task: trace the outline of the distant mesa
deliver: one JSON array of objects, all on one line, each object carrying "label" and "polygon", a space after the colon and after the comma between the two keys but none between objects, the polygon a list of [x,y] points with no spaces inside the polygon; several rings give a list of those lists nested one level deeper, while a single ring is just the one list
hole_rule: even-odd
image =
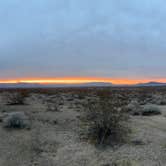
[{"label": "distant mesa", "polygon": [[131,87],[129,86],[134,87],[139,87],[156,86],[166,86],[166,83],[156,82],[155,82],[151,81],[153,82],[141,83],[132,85],[120,84],[114,84],[107,82],[92,82],[86,83],[70,84],[62,84],[64,83],[60,84],[61,83],[57,84],[48,84],[32,83],[23,83],[25,82],[17,83],[0,83],[0,88],[52,88],[63,87],[61,88],[66,87],[117,87],[124,86]]},{"label": "distant mesa", "polygon": [[38,83],[34,84],[36,83],[0,83],[0,88],[38,88],[43,86],[40,84],[36,84]]},{"label": "distant mesa", "polygon": [[99,86],[103,87],[108,86],[112,86],[113,84],[112,83],[102,82],[89,82],[91,83],[87,83],[79,84],[79,86]]},{"label": "distant mesa", "polygon": [[47,84],[31,83],[0,83],[0,88],[40,88],[55,87],[55,88],[58,87],[108,87],[113,85],[112,83],[102,82],[89,82],[91,83],[86,83],[70,84]]},{"label": "distant mesa", "polygon": [[136,84],[136,86],[166,86],[166,83],[156,82],[150,81],[152,82],[142,83]]}]

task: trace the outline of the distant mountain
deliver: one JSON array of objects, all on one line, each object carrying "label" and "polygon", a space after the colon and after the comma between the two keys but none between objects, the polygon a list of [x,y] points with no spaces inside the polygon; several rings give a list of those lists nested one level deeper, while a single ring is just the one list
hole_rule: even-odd
[{"label": "distant mountain", "polygon": [[0,83],[0,88],[56,88],[60,87],[58,88],[69,87],[122,87],[120,86],[127,87],[131,87],[129,86],[134,87],[132,86],[140,87],[147,86],[145,87],[150,86],[166,86],[166,83],[154,82],[141,83],[133,85],[114,84],[106,82],[91,82],[87,83],[73,84],[47,84],[31,83]]},{"label": "distant mountain", "polygon": [[112,83],[100,82],[92,82],[88,83],[84,83],[72,84],[52,84],[42,85],[45,87],[108,87],[114,85]]},{"label": "distant mountain", "polygon": [[137,86],[166,86],[166,83],[156,82],[148,82],[146,83],[141,83],[134,85]]},{"label": "distant mountain", "polygon": [[100,87],[106,87],[113,86],[113,84],[112,83],[102,82],[89,82],[91,83],[86,83],[78,84],[78,86],[83,86],[87,87],[91,86]]},{"label": "distant mountain", "polygon": [[44,86],[40,84],[30,83],[0,83],[0,88],[37,88],[42,87]]},{"label": "distant mountain", "polygon": [[53,87],[51,88],[62,87],[108,87],[113,85],[112,83],[100,82],[92,82],[88,83],[74,84],[46,84],[30,83],[0,83],[0,88],[49,88]]}]

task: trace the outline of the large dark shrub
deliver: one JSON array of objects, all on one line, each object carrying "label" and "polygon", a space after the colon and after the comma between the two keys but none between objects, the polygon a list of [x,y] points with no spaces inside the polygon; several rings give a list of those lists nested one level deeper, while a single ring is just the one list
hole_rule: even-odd
[{"label": "large dark shrub", "polygon": [[108,144],[112,145],[116,143],[121,143],[125,141],[129,132],[130,131],[128,127],[127,122],[129,118],[128,115],[121,111],[121,109],[114,105],[114,102],[105,96],[101,95],[103,96],[99,96],[98,100],[94,103],[88,102],[85,106],[85,112],[83,120],[83,126],[86,132],[87,139],[96,144]]}]

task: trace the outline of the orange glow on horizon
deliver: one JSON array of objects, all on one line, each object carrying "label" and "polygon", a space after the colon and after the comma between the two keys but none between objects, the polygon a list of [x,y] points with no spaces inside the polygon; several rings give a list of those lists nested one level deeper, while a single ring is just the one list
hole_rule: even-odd
[{"label": "orange glow on horizon", "polygon": [[0,83],[32,83],[49,84],[77,84],[93,82],[106,82],[116,84],[126,84],[130,85],[140,83],[151,82],[149,81],[165,82],[166,84],[166,78],[158,79],[135,79],[117,78],[111,78],[93,77],[63,77],[61,78],[25,78],[15,79],[9,80],[11,79],[5,80],[0,80]]}]

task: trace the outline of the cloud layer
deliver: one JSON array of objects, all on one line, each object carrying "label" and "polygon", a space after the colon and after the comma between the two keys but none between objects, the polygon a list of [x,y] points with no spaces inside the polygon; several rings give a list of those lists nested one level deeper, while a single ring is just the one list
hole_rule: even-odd
[{"label": "cloud layer", "polygon": [[136,0],[138,1],[128,0],[78,0],[13,0],[0,1],[0,34],[1,38],[0,43],[0,79],[26,77],[49,77],[72,76],[88,76],[109,77],[116,78],[120,77],[127,78],[164,78],[166,74],[166,54],[166,24],[165,20],[166,12],[166,2],[163,0]]}]

